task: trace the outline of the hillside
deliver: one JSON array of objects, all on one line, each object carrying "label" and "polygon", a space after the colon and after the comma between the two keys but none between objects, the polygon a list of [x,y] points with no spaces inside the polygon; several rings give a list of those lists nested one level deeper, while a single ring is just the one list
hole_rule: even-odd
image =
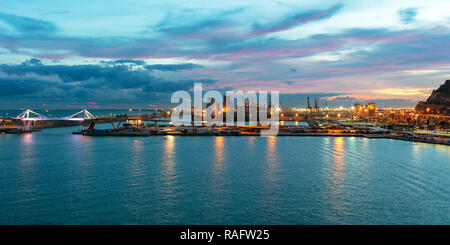
[{"label": "hillside", "polygon": [[422,113],[426,113],[428,107],[431,113],[437,113],[450,114],[450,80],[446,80],[445,83],[440,86],[437,90],[433,90],[432,94],[430,96],[426,101],[427,102],[419,102],[416,107],[416,111]]}]

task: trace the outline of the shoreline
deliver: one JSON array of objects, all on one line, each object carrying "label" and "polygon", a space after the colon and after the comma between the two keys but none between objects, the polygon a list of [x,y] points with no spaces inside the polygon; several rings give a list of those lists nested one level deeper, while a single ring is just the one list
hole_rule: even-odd
[{"label": "shoreline", "polygon": [[[318,133],[279,133],[273,137],[283,136],[302,137],[362,137],[370,139],[390,139],[407,141],[423,143],[436,144],[450,146],[450,142],[442,142],[430,140],[413,138],[409,138],[398,135],[380,134],[340,134]],[[83,136],[92,136],[115,137],[140,137],[163,136],[182,136],[187,137],[198,136],[214,136],[218,137],[241,136],[261,136],[260,133],[252,133],[230,134],[169,134],[141,134],[137,133],[129,134],[126,133],[122,134],[100,133],[93,133],[83,134],[79,132],[75,132],[72,134],[79,134]]]}]

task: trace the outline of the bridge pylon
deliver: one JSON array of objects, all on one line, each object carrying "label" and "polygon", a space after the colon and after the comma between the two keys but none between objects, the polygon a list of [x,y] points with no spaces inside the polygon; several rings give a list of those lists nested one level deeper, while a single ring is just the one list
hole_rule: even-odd
[{"label": "bridge pylon", "polygon": [[84,108],[84,109],[76,113],[66,117],[67,119],[74,118],[76,117],[74,116],[81,115],[79,114],[83,115],[83,119],[94,119],[95,117],[94,115],[90,113],[87,109]]},{"label": "bridge pylon", "polygon": [[13,121],[15,121],[16,127],[19,129],[27,131],[32,130],[35,126],[35,121],[40,120],[45,120],[49,118],[36,112],[30,109],[27,109],[24,111],[15,118],[13,118]]},{"label": "bridge pylon", "polygon": [[[32,109],[26,109],[26,110],[21,113],[21,114],[16,117],[18,119],[36,119],[34,118],[42,119],[47,118],[47,117],[40,114],[31,110]],[[30,115],[33,115],[37,117],[30,117]]]}]

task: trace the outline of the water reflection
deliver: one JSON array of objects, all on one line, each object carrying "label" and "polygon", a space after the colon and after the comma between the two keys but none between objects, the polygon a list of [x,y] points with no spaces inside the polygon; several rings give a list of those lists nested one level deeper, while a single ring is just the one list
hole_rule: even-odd
[{"label": "water reflection", "polygon": [[[271,136],[266,138],[266,150],[265,154],[266,159],[265,174],[265,180],[263,184],[263,191],[264,193],[262,201],[264,206],[266,210],[270,210],[276,207],[280,206],[281,199],[278,193],[280,192],[278,175],[279,161],[277,154],[277,136]],[[269,219],[267,222],[271,222]]]},{"label": "water reflection", "polygon": [[213,201],[214,205],[218,211],[217,215],[219,215],[219,209],[222,209],[225,205],[224,199],[225,187],[225,177],[226,163],[225,159],[226,157],[225,146],[226,142],[225,137],[214,137],[214,167],[212,173],[212,183],[211,188],[214,195]]},{"label": "water reflection", "polygon": [[253,148],[256,137],[255,136],[246,137],[248,138],[248,146],[249,148]]},{"label": "water reflection", "polygon": [[215,137],[215,169],[220,168],[223,166],[224,158],[224,144],[225,138],[223,137]]},{"label": "water reflection", "polygon": [[333,162],[331,166],[332,175],[331,182],[332,180],[334,186],[333,191],[335,195],[339,195],[342,191],[345,178],[345,175],[344,168],[346,164],[345,159],[344,138],[342,137],[336,137],[335,139],[334,137],[333,152],[334,152],[333,157]]},{"label": "water reflection", "polygon": [[141,139],[134,139],[129,152],[129,164],[126,165],[127,174],[126,179],[128,184],[124,190],[125,194],[123,202],[124,208],[135,218],[139,218],[143,216],[144,210],[137,208],[138,205],[143,205],[139,203],[139,197],[143,194],[143,190],[145,190],[146,182],[145,173],[144,168],[145,170],[144,144]]},{"label": "water reflection", "polygon": [[224,163],[225,161],[225,151],[224,147],[225,143],[225,137],[215,137],[214,142],[215,153],[214,158],[215,156],[214,167],[214,171],[213,173],[216,178],[220,178],[221,179],[220,183],[223,184],[223,173],[225,169]]},{"label": "water reflection", "polygon": [[277,137],[275,136],[271,136],[267,138],[266,161],[267,164],[265,173],[266,175],[267,183],[265,183],[265,187],[267,192],[272,193],[276,192],[276,190],[278,187],[277,182],[278,184],[279,179],[277,174],[279,169],[279,160],[277,154]]},{"label": "water reflection", "polygon": [[163,149],[164,147],[164,152],[162,170],[162,174],[164,178],[167,185],[167,186],[171,186],[173,185],[175,180],[176,180],[176,171],[175,167],[176,163],[175,144],[176,138],[173,136],[166,136],[165,139]]},{"label": "water reflection", "polygon": [[266,154],[267,170],[268,178],[274,180],[275,178],[275,174],[277,170],[278,165],[277,150],[277,137],[275,136],[269,136],[271,137],[267,137],[267,145]]},{"label": "water reflection", "polygon": [[71,135],[70,140],[71,138],[71,141],[75,144],[79,144],[81,146],[84,144],[88,143],[92,141],[92,137],[82,136],[84,135],[74,134],[76,135]]},{"label": "water reflection", "polygon": [[275,136],[269,136],[271,137],[267,137],[266,160],[267,165],[266,166],[265,170],[266,174],[266,178],[269,183],[267,183],[270,187],[274,187],[272,186],[278,179],[277,174],[278,170],[278,166],[277,145],[277,137]]},{"label": "water reflection", "polygon": [[20,161],[21,169],[23,171],[28,169],[32,167],[33,163],[33,158],[35,154],[34,147],[35,149],[34,139],[34,135],[30,133],[26,133],[21,135],[20,136],[21,151],[18,157],[19,157]]},{"label": "water reflection", "polygon": [[25,145],[29,145],[33,144],[33,139],[34,135],[31,133],[27,133],[20,135],[21,143],[23,143]]},{"label": "water reflection", "polygon": [[161,189],[162,195],[162,199],[167,203],[165,204],[174,205],[176,201],[176,186],[177,182],[176,163],[176,154],[175,149],[176,137],[172,136],[165,136],[164,139],[163,150],[161,174],[162,179],[163,183],[163,187]]},{"label": "water reflection", "polygon": [[[345,162],[346,151],[344,147],[344,137],[335,137],[333,141],[332,147],[331,151],[333,152],[332,157],[332,161],[330,170],[331,172],[330,180],[331,182],[329,185],[331,210],[340,210],[340,212],[344,212],[345,208],[345,199],[344,192],[345,184],[344,184],[346,177],[345,171],[346,161]],[[338,217],[334,213],[333,215],[326,217],[333,222],[337,222]]]},{"label": "water reflection", "polygon": [[94,141],[92,137],[80,135],[70,135],[71,143],[71,147],[73,148],[73,152],[70,157],[73,159],[71,167],[74,171],[73,172],[75,180],[70,182],[70,183],[74,185],[74,188],[78,188],[80,187],[84,188],[87,186],[92,186],[93,177],[95,173],[95,146],[97,142]]},{"label": "water reflection", "polygon": [[142,176],[143,175],[142,164],[144,160],[143,155],[142,149],[143,147],[143,143],[141,140],[135,139],[133,143],[132,165],[132,174],[133,178]]},{"label": "water reflection", "polygon": [[17,195],[18,199],[23,201],[28,200],[33,197],[36,193],[38,189],[37,185],[35,184],[37,180],[36,170],[36,166],[37,161],[35,160],[36,154],[35,144],[34,140],[35,136],[31,133],[28,133],[20,135],[20,150],[17,157],[19,161],[18,168],[18,177],[17,182],[22,184],[18,191]]}]

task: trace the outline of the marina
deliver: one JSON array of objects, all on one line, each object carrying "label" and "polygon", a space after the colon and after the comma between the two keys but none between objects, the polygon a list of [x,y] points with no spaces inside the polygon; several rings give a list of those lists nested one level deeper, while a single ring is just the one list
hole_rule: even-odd
[{"label": "marina", "polygon": [[[167,135],[180,136],[261,136],[261,130],[268,130],[271,126],[251,126],[246,123],[238,123],[234,126],[217,125],[213,126],[194,126],[192,121],[192,126],[175,126],[183,122],[174,122],[167,117],[173,112],[168,110],[146,114],[136,114],[130,115],[124,114],[100,116],[95,116],[85,109],[71,115],[63,117],[50,118],[28,109],[17,117],[1,119],[0,134],[12,134],[33,133],[47,128],[81,126],[81,130],[76,130],[71,133],[86,136],[105,136],[138,137],[161,136]],[[450,134],[445,131],[419,130],[415,131],[394,129],[387,129],[389,125],[385,126],[366,122],[340,121],[342,111],[335,112],[335,119],[330,119],[328,113],[325,120],[317,116],[321,114],[310,114],[307,110],[305,114],[296,113],[292,116],[283,114],[278,124],[278,132],[275,136],[317,136],[383,138],[446,145],[450,145]],[[109,128],[105,127],[96,130],[95,125],[109,125],[113,126]],[[297,121],[302,119],[307,121]]]}]

